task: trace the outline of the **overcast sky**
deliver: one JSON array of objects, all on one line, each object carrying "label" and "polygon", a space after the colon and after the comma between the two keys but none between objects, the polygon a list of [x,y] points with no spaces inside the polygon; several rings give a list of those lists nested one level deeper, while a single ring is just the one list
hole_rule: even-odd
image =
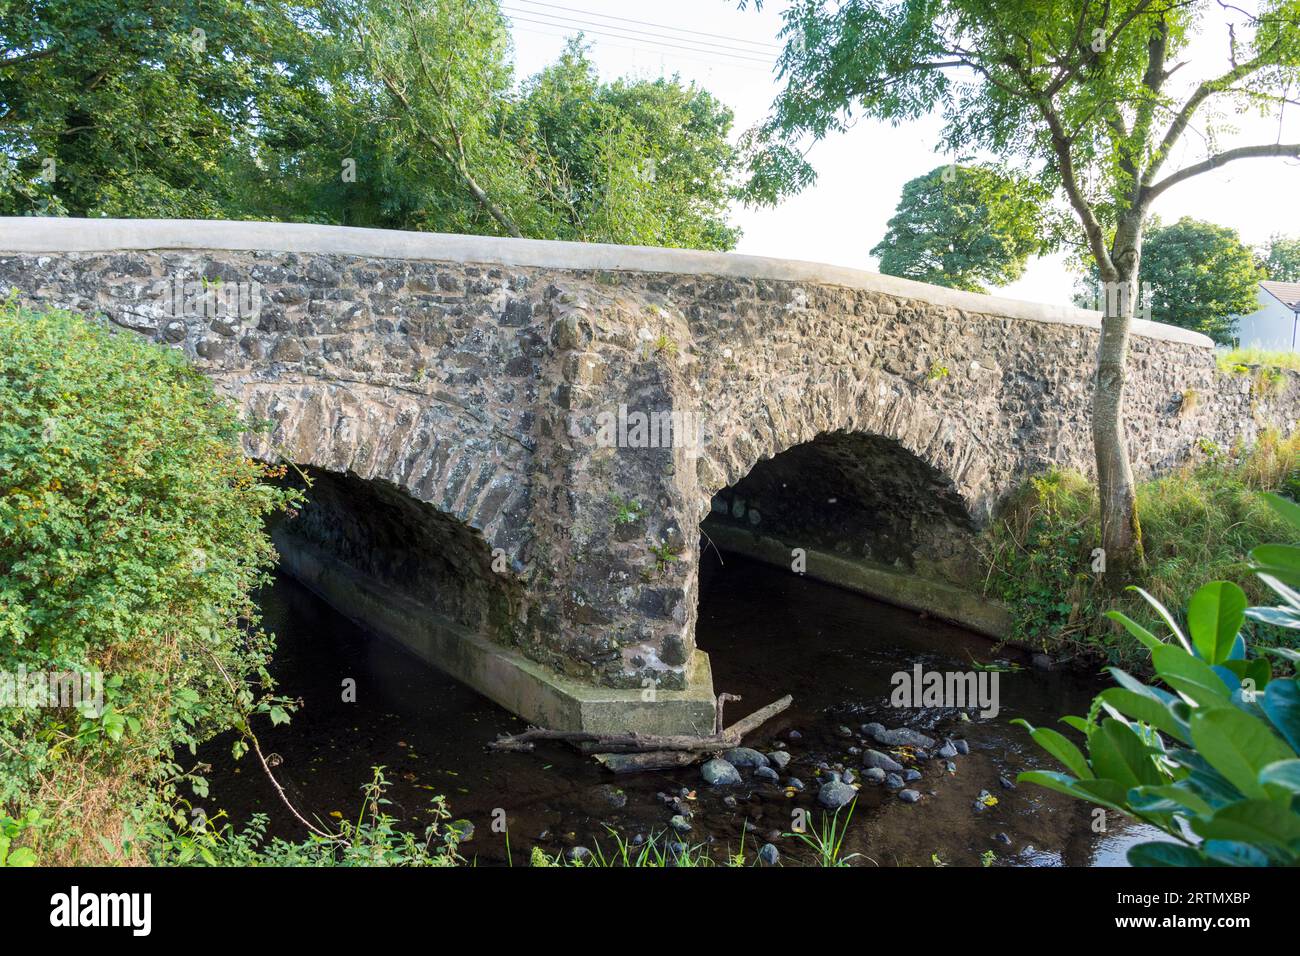
[{"label": "overcast sky", "polygon": [[[538,71],[558,56],[567,36],[583,31],[602,77],[656,77],[675,73],[708,89],[736,113],[736,135],[765,116],[779,88],[773,72],[784,0],[768,0],[761,13],[738,10],[734,0],[656,0],[501,0],[512,21],[519,78]],[[772,210],[735,209],[733,221],[744,229],[738,252],[824,262],[874,270],[877,264],[867,251],[881,238],[905,182],[951,158],[936,151],[940,122],[931,118],[895,128],[868,120],[817,145],[810,156],[819,174],[816,185]],[[1187,215],[1235,227],[1247,243],[1260,243],[1276,232],[1300,233],[1300,163],[1270,159],[1241,161],[1168,190],[1158,201],[1154,211],[1166,222]],[[1039,302],[1068,303],[1075,283],[1058,256],[1033,261],[1023,278],[999,293]],[[1198,40],[1189,62],[1177,75],[1196,80],[1226,69],[1226,30],[1210,28]],[[1234,117],[1240,132],[1219,145],[1277,141],[1277,118]],[[1173,157],[1169,169],[1195,161],[1206,155],[1196,137],[1189,137],[1182,155]],[[1284,141],[1300,140],[1300,108],[1292,108],[1283,125]]]}]

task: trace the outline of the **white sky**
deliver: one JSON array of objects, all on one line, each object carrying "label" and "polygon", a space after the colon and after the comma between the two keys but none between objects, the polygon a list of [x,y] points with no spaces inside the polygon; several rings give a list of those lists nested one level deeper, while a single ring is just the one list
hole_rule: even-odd
[{"label": "white sky", "polygon": [[[779,88],[772,71],[784,0],[768,0],[761,13],[737,10],[735,0],[537,0],[501,0],[506,14],[511,16],[518,78],[533,74],[558,57],[567,36],[583,31],[602,79],[624,76],[652,78],[675,73],[706,88],[734,111],[736,135],[765,116]],[[935,151],[940,123],[932,118],[897,127],[866,120],[847,133],[830,137],[817,145],[810,156],[819,175],[816,185],[774,209],[735,208],[732,221],[744,230],[737,252],[824,262],[874,270],[877,264],[867,251],[880,240],[905,182],[950,158]],[[1262,242],[1275,232],[1300,233],[1300,163],[1272,159],[1238,161],[1170,189],[1156,202],[1155,211],[1166,222],[1187,215],[1235,227],[1249,245]],[[1032,261],[1022,279],[998,291],[1002,294],[1041,302],[1068,303],[1075,283],[1058,256]],[[1220,28],[1202,36],[1179,75],[1198,80],[1226,69],[1226,31]],[[1241,135],[1223,140],[1219,146],[1277,141],[1278,121],[1250,116],[1236,119]],[[1205,157],[1198,138],[1186,137],[1184,156],[1172,156],[1168,170]],[[1284,142],[1300,140],[1300,107],[1292,107],[1284,128]]]}]

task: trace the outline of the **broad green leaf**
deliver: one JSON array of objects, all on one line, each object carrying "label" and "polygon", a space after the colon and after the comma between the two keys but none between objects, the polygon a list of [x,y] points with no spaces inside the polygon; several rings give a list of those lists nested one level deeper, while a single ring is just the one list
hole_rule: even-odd
[{"label": "broad green leaf", "polygon": [[1126,854],[1129,864],[1134,867],[1200,867],[1206,865],[1206,859],[1194,849],[1185,845],[1171,842],[1148,842],[1135,845],[1129,848]]},{"label": "broad green leaf", "polygon": [[1085,757],[1078,747],[1058,732],[1049,728],[1036,728],[1023,719],[1016,719],[1011,723],[1021,725],[1027,729],[1035,742],[1064,765],[1078,778],[1085,779],[1095,776]]},{"label": "broad green leaf", "polygon": [[1116,781],[1123,785],[1125,789],[1145,785],[1157,785],[1165,781],[1153,763],[1151,750],[1126,723],[1108,718],[1089,736],[1089,751],[1093,772],[1099,778]]},{"label": "broad green leaf", "polygon": [[1300,682],[1293,678],[1289,679],[1271,681],[1266,690],[1258,699],[1261,708],[1273,725],[1296,753],[1300,755]]},{"label": "broad green leaf", "polygon": [[1068,775],[1053,771],[1025,771],[1018,774],[1016,779],[1019,784],[1033,784],[1062,793],[1077,799],[1090,800],[1089,796],[1077,788],[1077,779]]},{"label": "broad green leaf", "polygon": [[1272,492],[1264,492],[1260,496],[1270,508],[1295,529],[1300,530],[1300,505],[1293,501],[1279,494]]},{"label": "broad green leaf", "polygon": [[1212,814],[1213,809],[1208,802],[1195,792],[1179,784],[1168,784],[1159,786],[1148,786],[1133,788],[1128,795],[1128,801],[1135,809],[1155,813],[1171,813],[1178,809],[1189,810],[1194,814],[1208,816]]},{"label": "broad green leaf", "polygon": [[1205,760],[1247,797],[1265,799],[1271,794],[1258,780],[1260,771],[1269,764],[1295,756],[1272,732],[1264,723],[1231,706],[1196,709],[1190,720],[1192,743]]},{"label": "broad green leaf", "polygon": [[1291,545],[1273,544],[1265,544],[1252,549],[1249,554],[1252,567],[1257,573],[1266,574],[1293,588],[1300,586],[1300,547]]},{"label": "broad green leaf", "polygon": [[1167,645],[1152,651],[1152,661],[1157,673],[1165,682],[1202,708],[1226,704],[1232,691],[1208,664],[1179,647]]},{"label": "broad green leaf", "polygon": [[1246,615],[1249,619],[1265,624],[1290,629],[1300,629],[1300,611],[1290,608],[1289,607],[1254,607],[1247,609]]},{"label": "broad green leaf", "polygon": [[1193,832],[1205,839],[1238,841],[1257,846],[1270,845],[1280,848],[1293,855],[1290,845],[1295,841],[1300,841],[1300,816],[1279,803],[1267,800],[1251,799],[1230,804],[1220,809],[1209,819],[1196,818],[1190,822]]},{"label": "broad green leaf", "polygon": [[1232,582],[1214,581],[1199,588],[1190,600],[1187,610],[1187,622],[1193,643],[1203,659],[1213,666],[1229,659],[1233,645],[1244,622],[1247,599],[1241,588]]},{"label": "broad green leaf", "polygon": [[1200,847],[1202,853],[1211,860],[1229,866],[1264,867],[1269,865],[1269,857],[1257,848],[1242,842],[1223,840],[1205,840]]},{"label": "broad green leaf", "polygon": [[1142,588],[1130,585],[1130,589],[1139,593],[1148,604],[1153,607],[1165,622],[1183,649],[1190,653],[1193,648],[1168,610],[1161,602]]},{"label": "broad green leaf", "polygon": [[1294,794],[1300,794],[1300,759],[1289,759],[1279,761],[1269,764],[1262,768],[1259,774],[1259,782],[1263,785],[1272,784],[1286,789]]},{"label": "broad green leaf", "polygon": [[1165,643],[1160,640],[1152,632],[1120,611],[1111,610],[1105,612],[1105,616],[1119,623],[1151,651]]}]

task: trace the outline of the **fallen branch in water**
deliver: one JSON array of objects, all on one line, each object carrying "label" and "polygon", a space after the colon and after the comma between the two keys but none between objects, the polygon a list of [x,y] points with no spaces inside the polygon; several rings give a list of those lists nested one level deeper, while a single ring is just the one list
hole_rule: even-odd
[{"label": "fallen branch in water", "polygon": [[[532,728],[519,734],[500,737],[489,745],[489,749],[510,752],[531,752],[537,742],[554,741],[569,743],[589,752],[596,751],[595,758],[614,772],[628,772],[684,766],[699,759],[700,755],[738,746],[743,738],[768,720],[785,710],[792,704],[792,697],[787,695],[723,729],[708,735],[664,735],[631,733],[603,734],[585,731],[562,731]],[[720,694],[717,702],[718,714],[716,726],[720,728],[722,708],[725,701],[740,701],[737,695]]]}]

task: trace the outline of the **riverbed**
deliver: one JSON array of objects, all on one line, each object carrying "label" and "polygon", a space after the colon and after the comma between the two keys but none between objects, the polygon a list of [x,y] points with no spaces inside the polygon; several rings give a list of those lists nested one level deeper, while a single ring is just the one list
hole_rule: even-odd
[{"label": "riverbed", "polygon": [[[281,693],[304,702],[289,725],[260,729],[262,746],[276,755],[278,777],[298,809],[325,822],[354,817],[374,766],[385,767],[391,811],[404,826],[421,832],[431,819],[430,798],[445,795],[454,816],[474,825],[461,853],[481,865],[526,865],[534,846],[554,857],[591,850],[613,853],[617,837],[631,843],[651,838],[704,847],[719,863],[742,848],[750,863],[765,842],[777,848],[783,866],[814,862],[817,854],[793,832],[802,820],[815,830],[824,817],[816,793],[829,775],[851,770],[860,786],[840,855],[855,865],[1123,865],[1126,847],[1151,831],[1032,785],[1007,786],[1021,770],[1054,766],[1012,719],[1055,726],[1061,714],[1082,714],[1106,681],[1099,675],[1033,670],[1026,657],[957,627],[742,558],[710,552],[703,561],[697,644],[711,656],[716,690],[742,695],[725,713],[729,723],[787,693],[795,703],[744,742],[762,753],[782,749],[791,758],[776,782],[757,781],[748,769],[740,785],[710,788],[698,768],[616,776],[562,745],[544,746],[531,754],[488,752],[484,746],[498,735],[524,730],[524,722],[390,642],[369,634],[293,580],[280,575],[260,596],[265,626],[277,635],[278,649],[271,669]],[[305,836],[251,758],[232,760],[228,735],[205,745],[199,756],[211,764],[209,810],[223,808],[237,824],[258,812],[269,815],[271,834],[295,840]],[[862,782],[862,751],[877,746],[860,728],[872,722],[965,742],[966,755],[917,763],[919,803],[905,803],[893,789]],[[974,707],[891,707],[892,678],[919,665],[924,672],[977,671],[997,680],[998,714],[986,718]],[[691,829],[670,831],[673,816]]]}]

